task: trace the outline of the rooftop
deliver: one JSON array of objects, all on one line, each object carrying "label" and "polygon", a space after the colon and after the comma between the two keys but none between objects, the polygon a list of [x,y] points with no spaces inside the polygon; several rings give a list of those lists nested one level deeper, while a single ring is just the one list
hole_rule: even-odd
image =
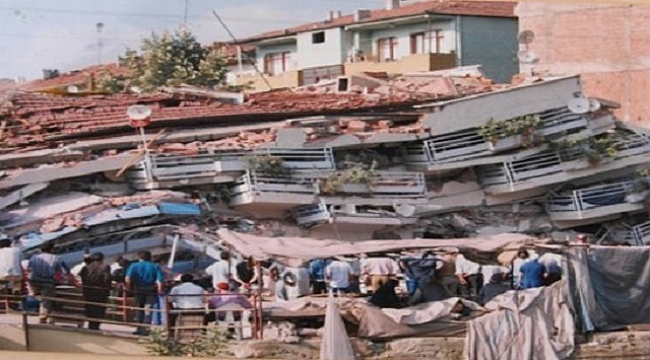
[{"label": "rooftop", "polygon": [[249,43],[277,37],[289,36],[304,32],[340,27],[354,24],[371,23],[376,21],[387,20],[426,13],[446,15],[457,15],[516,18],[514,11],[517,2],[483,1],[438,1],[428,0],[406,5],[404,5],[392,10],[382,9],[370,10],[370,15],[362,20],[356,22],[353,14],[346,15],[330,20],[308,23],[285,29],[271,31],[240,40],[239,43]]}]

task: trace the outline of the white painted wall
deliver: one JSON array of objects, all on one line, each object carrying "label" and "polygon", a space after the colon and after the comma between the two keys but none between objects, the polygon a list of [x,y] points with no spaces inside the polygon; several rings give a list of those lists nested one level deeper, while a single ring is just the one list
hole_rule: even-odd
[{"label": "white painted wall", "polygon": [[[373,55],[378,54],[377,41],[382,38],[397,37],[397,50],[395,55],[396,59],[411,55],[411,45],[410,34],[429,31],[429,25],[427,21],[420,23],[393,27],[380,30],[374,30],[372,33],[372,43]],[[449,53],[455,49],[455,29],[454,22],[450,20],[448,21],[438,21],[432,22],[431,27],[432,30],[440,29],[443,30],[443,37],[441,47],[441,53]],[[435,47],[435,41],[431,44]]]},{"label": "white painted wall", "polygon": [[265,45],[258,45],[256,49],[256,53],[257,63],[260,71],[264,71],[264,59],[265,55],[274,53],[291,52],[291,58],[287,70],[295,70],[300,69],[299,64],[298,57],[299,59],[297,48],[298,50],[297,43],[291,44]]},{"label": "white painted wall", "polygon": [[[348,35],[344,35],[344,31],[340,28],[329,29],[297,34],[297,47],[299,52],[298,59],[298,63],[301,69],[341,64],[345,60],[346,54],[343,50],[344,37],[346,40]],[[318,44],[312,43],[312,33],[325,32],[325,42]]]}]

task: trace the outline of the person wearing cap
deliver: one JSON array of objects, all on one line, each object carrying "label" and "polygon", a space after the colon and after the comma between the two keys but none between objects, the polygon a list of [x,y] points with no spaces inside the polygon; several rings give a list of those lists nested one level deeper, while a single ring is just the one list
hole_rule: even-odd
[{"label": "person wearing cap", "polygon": [[81,281],[85,312],[85,316],[90,319],[98,319],[96,320],[89,320],[88,327],[91,330],[99,330],[100,326],[99,319],[105,318],[106,308],[104,305],[108,302],[111,288],[111,276],[110,267],[104,263],[104,254],[99,252],[90,256],[87,264],[80,270],[79,277]]},{"label": "person wearing cap", "polygon": [[490,278],[488,283],[483,286],[479,292],[477,300],[478,303],[483,306],[497,296],[511,290],[510,285],[504,282],[505,278],[504,273],[494,273]]}]

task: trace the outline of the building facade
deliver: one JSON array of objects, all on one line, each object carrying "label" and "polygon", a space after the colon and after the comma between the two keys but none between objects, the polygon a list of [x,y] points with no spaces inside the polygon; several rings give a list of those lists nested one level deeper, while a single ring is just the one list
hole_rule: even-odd
[{"label": "building facade", "polygon": [[258,75],[242,74],[239,78],[239,83],[251,82],[259,90],[268,90],[268,86],[279,87],[309,85],[324,79],[364,72],[385,72],[389,74],[401,74],[411,72],[431,71],[469,65],[482,65],[487,76],[498,82],[509,82],[512,76],[519,71],[516,58],[518,23],[514,13],[514,2],[460,2],[448,3],[424,1],[401,5],[399,1],[389,0],[384,9],[372,10],[358,10],[353,14],[343,16],[337,12],[331,12],[327,20],[262,34],[241,41],[241,43],[255,46],[257,64],[267,78],[263,81]]},{"label": "building facade", "polygon": [[645,100],[647,87],[650,82],[650,44],[647,40],[650,36],[650,6],[613,4],[569,4],[529,3],[525,2],[519,4],[516,12],[519,18],[521,30],[530,30],[534,32],[534,41],[527,47],[538,57],[534,68],[537,72],[557,74],[581,74],[584,90],[587,95],[618,101],[622,107],[615,112],[619,118],[625,121],[638,122],[646,127],[650,119],[650,104]]}]

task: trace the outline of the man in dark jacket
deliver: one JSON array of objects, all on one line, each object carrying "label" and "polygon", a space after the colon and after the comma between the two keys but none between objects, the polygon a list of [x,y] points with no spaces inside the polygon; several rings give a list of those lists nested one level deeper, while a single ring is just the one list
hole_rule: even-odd
[{"label": "man in dark jacket", "polygon": [[445,300],[452,297],[444,285],[443,287],[441,276],[429,276],[421,279],[417,289],[407,304],[410,306],[414,306],[421,303]]},{"label": "man in dark jacket", "polygon": [[[85,304],[85,317],[92,319],[104,319],[106,311],[106,304],[110,295],[111,281],[110,267],[104,263],[104,255],[101,253],[96,253],[91,256],[91,262],[82,268],[79,275],[81,279],[83,296]],[[99,330],[100,322],[90,320],[87,328],[93,330]]]},{"label": "man in dark jacket", "polygon": [[481,289],[478,296],[478,303],[483,306],[497,296],[506,292],[512,289],[509,283],[504,283],[504,278],[503,274],[499,273],[494,273],[490,279],[489,283],[484,285]]}]

